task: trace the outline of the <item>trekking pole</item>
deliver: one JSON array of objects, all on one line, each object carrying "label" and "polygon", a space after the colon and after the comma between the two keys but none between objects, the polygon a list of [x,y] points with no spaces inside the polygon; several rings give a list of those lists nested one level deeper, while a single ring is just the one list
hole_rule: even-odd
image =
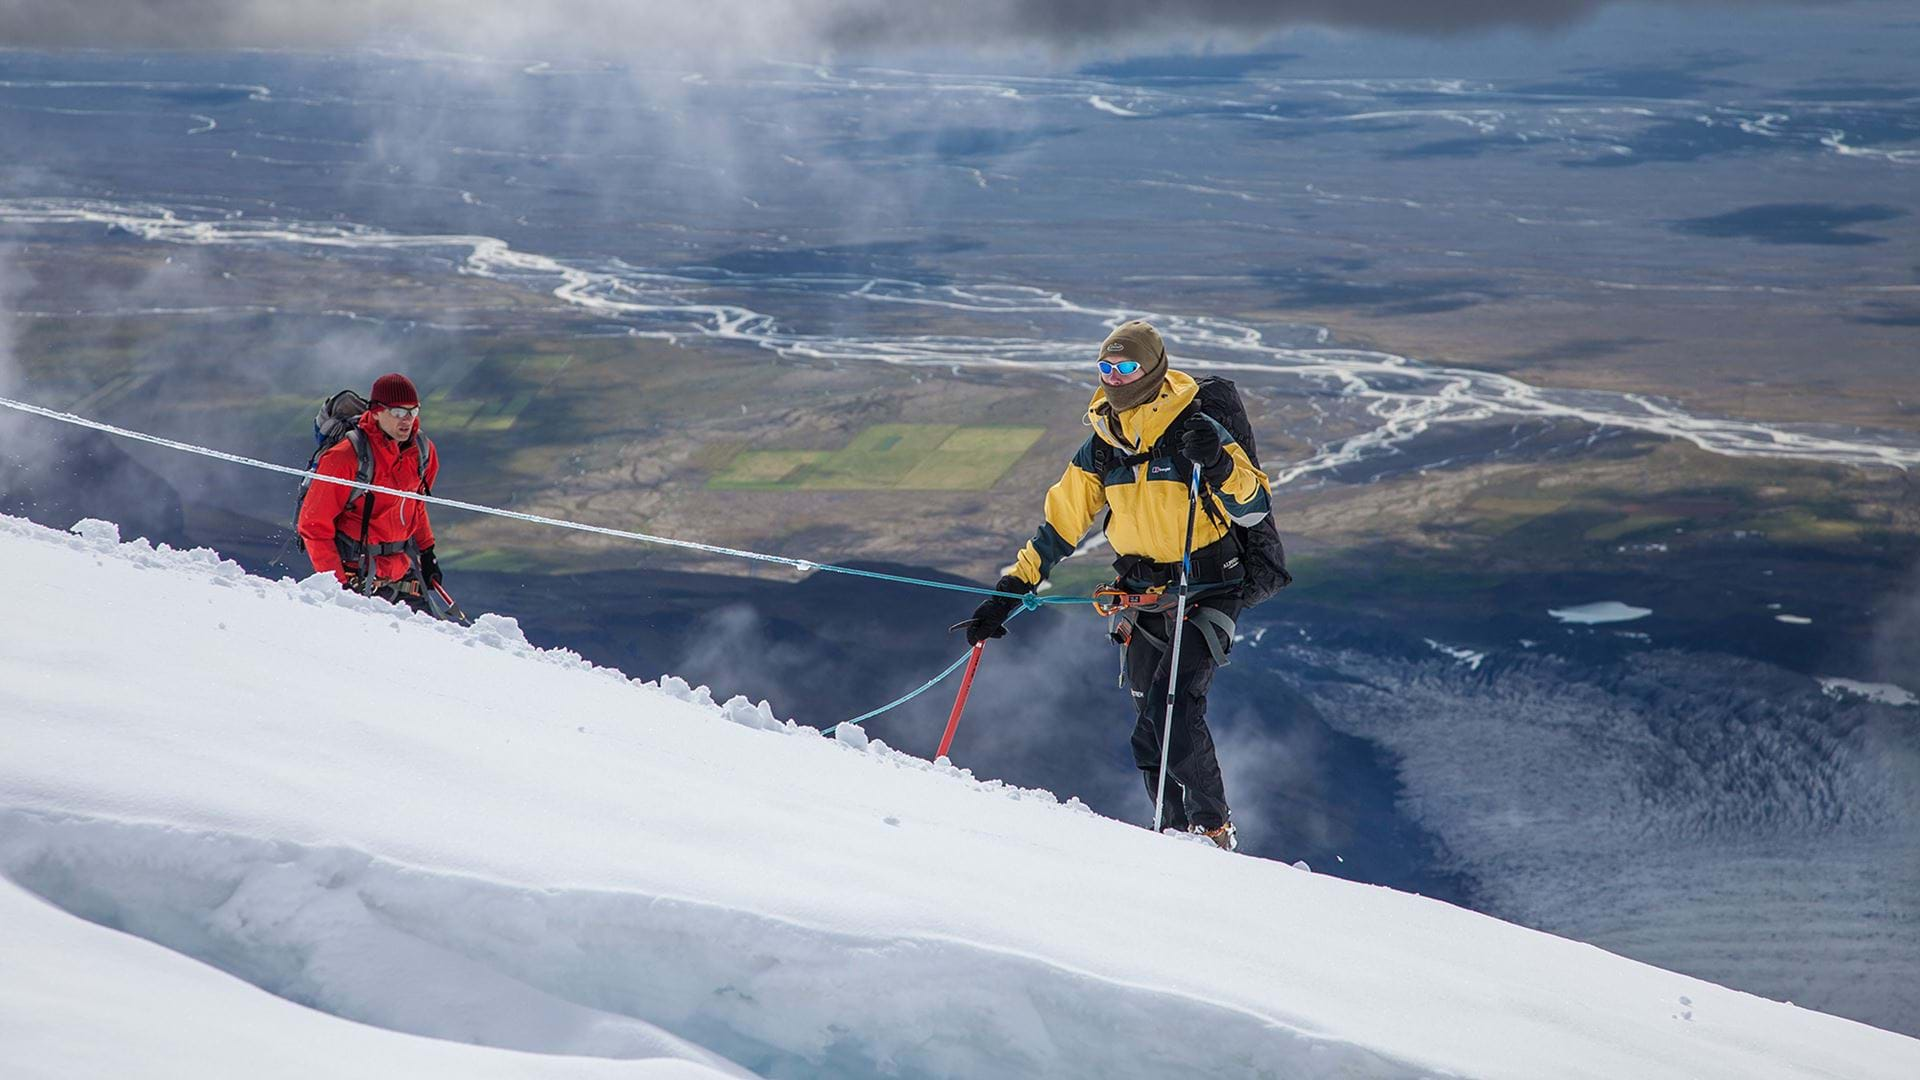
[{"label": "trekking pole", "polygon": [[1155,810],[1154,831],[1159,834],[1164,824],[1164,801],[1169,760],[1172,724],[1176,700],[1178,668],[1191,573],[1191,559],[1201,473],[1199,465],[1195,463],[1190,482],[1190,497],[1177,602],[1176,620],[1169,656],[1168,686]]},{"label": "trekking pole", "polygon": [[985,642],[983,641],[973,646],[972,655],[966,668],[959,690],[936,755],[936,759],[948,755],[962,711],[970,690],[971,683],[982,657]]}]

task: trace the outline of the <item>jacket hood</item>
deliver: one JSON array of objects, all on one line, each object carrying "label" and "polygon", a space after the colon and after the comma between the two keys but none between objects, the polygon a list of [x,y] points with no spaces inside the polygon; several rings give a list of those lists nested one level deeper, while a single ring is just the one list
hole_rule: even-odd
[{"label": "jacket hood", "polygon": [[1136,453],[1158,440],[1173,422],[1197,397],[1198,385],[1195,379],[1180,370],[1168,369],[1160,391],[1154,399],[1116,415],[1109,404],[1105,386],[1095,391],[1088,407],[1086,422],[1103,440],[1128,453]]}]

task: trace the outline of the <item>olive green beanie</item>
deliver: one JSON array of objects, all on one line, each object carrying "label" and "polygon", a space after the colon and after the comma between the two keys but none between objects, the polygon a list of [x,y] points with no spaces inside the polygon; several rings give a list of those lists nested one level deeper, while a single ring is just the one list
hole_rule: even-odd
[{"label": "olive green beanie", "polygon": [[1154,399],[1158,394],[1167,373],[1167,355],[1159,333],[1151,324],[1143,320],[1131,320],[1114,329],[1101,346],[1099,359],[1116,362],[1133,359],[1142,365],[1143,373],[1140,378],[1123,385],[1100,383],[1114,412],[1124,412]]}]

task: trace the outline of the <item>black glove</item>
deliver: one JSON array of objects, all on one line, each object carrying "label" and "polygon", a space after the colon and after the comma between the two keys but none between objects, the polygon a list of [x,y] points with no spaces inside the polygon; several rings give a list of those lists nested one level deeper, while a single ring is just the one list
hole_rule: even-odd
[{"label": "black glove", "polygon": [[1225,453],[1217,426],[1203,414],[1195,413],[1186,420],[1180,429],[1180,447],[1182,456],[1190,463],[1200,466],[1204,479],[1216,486],[1227,479],[1233,471],[1233,459]]},{"label": "black glove", "polygon": [[[972,646],[987,640],[1004,637],[1006,633],[1004,623],[1021,604],[1020,600],[1005,596],[994,596],[988,598],[978,606],[971,620],[957,625],[956,629],[965,627],[967,643]],[[1005,593],[1027,593],[1033,591],[1033,587],[1016,576],[1006,575],[995,584],[994,590]]]},{"label": "black glove", "polygon": [[442,580],[442,573],[438,566],[437,559],[434,548],[430,546],[419,550],[419,566],[423,580],[428,587],[438,585]]}]

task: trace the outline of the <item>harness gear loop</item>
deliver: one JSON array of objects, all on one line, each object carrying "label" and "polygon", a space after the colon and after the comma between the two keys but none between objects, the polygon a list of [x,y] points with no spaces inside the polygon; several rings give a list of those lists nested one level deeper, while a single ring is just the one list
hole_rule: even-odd
[{"label": "harness gear loop", "polygon": [[[1194,623],[1216,666],[1223,667],[1229,664],[1228,656],[1236,625],[1235,620],[1216,608],[1195,604],[1188,607],[1187,620]],[[1136,636],[1147,642],[1158,652],[1166,652],[1170,647],[1169,640],[1143,628],[1136,617],[1126,611],[1120,611],[1110,620],[1109,637],[1117,645],[1128,646]]]},{"label": "harness gear loop", "polygon": [[1227,658],[1235,628],[1235,621],[1220,610],[1205,606],[1195,606],[1189,609],[1189,619],[1194,622],[1217,668],[1227,666],[1230,662]]}]

